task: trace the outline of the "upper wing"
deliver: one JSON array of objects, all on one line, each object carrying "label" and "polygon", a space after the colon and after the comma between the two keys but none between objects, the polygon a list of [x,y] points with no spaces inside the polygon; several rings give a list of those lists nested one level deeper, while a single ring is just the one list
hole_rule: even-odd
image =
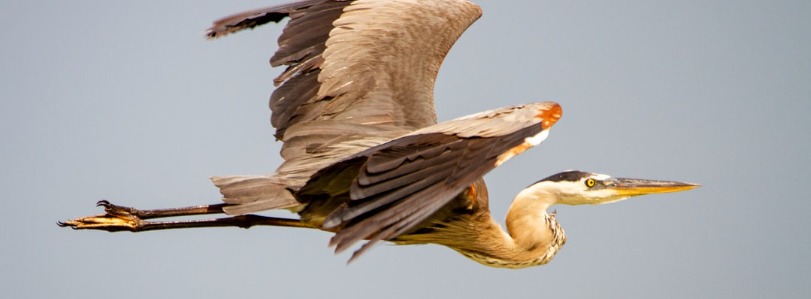
[{"label": "upper wing", "polygon": [[276,186],[298,190],[314,172],[352,154],[410,132],[436,123],[433,99],[434,81],[441,63],[455,41],[482,14],[479,6],[463,0],[362,0],[350,1],[332,0],[307,0],[289,4],[244,12],[216,21],[207,34],[211,39],[270,22],[278,22],[286,17],[290,19],[278,41],[279,47],[271,59],[271,65],[288,67],[274,82],[278,87],[271,96],[270,105],[272,111],[271,122],[276,129],[276,137],[284,142],[281,153],[285,161],[271,177],[216,177],[215,182],[224,194],[226,203],[235,204],[228,211],[240,214],[295,204],[291,197],[278,198],[279,187],[273,187],[271,193],[255,188],[255,180],[268,181]]},{"label": "upper wing", "polygon": [[[331,242],[339,252],[364,239],[370,240],[352,256],[358,256],[380,240],[390,240],[410,230],[445,205],[471,183],[510,158],[539,143],[546,137],[547,131],[560,117],[563,112],[557,103],[546,102],[498,109],[434,125],[361,152],[344,161],[321,170],[298,192],[304,198],[310,197],[319,198],[320,194],[348,189],[351,201],[335,210],[327,216],[323,224],[324,228],[338,230]],[[348,186],[335,186],[336,182],[347,182]]]},{"label": "upper wing", "polygon": [[[460,0],[360,0],[354,1],[308,0],[295,3],[246,12],[218,20],[208,32],[208,37],[216,37],[269,22],[277,22],[289,15],[290,20],[279,39],[279,48],[271,59],[272,66],[286,65],[287,69],[274,81],[280,87],[271,95],[272,123],[277,130],[276,137],[285,142],[281,153],[286,162],[276,172],[302,184],[315,171],[345,156],[405,133],[436,123],[433,101],[434,81],[441,63],[454,42],[481,14],[479,6]],[[301,184],[291,183],[294,189]]]}]

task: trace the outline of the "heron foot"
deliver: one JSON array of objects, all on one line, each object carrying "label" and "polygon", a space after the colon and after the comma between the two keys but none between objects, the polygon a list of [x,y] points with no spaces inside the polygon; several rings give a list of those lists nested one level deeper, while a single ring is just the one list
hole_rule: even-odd
[{"label": "heron foot", "polygon": [[110,232],[123,231],[139,231],[143,221],[139,218],[140,211],[133,208],[114,205],[105,200],[98,201],[96,206],[104,207],[105,214],[83,217],[56,223],[61,227],[69,227],[78,230],[84,229],[103,230]]},{"label": "heron foot", "polygon": [[256,225],[313,228],[319,228],[312,224],[296,219],[289,219],[252,215],[241,215],[210,219],[184,219],[173,221],[151,221],[147,219],[194,216],[224,213],[223,208],[228,204],[219,204],[163,209],[144,210],[114,205],[105,200],[101,200],[96,205],[104,208],[105,214],[84,217],[57,223],[60,227],[68,227],[78,230],[88,229],[93,230],[102,230],[111,232],[124,231],[139,232],[144,231],[189,228],[216,227],[233,227],[248,228]]}]

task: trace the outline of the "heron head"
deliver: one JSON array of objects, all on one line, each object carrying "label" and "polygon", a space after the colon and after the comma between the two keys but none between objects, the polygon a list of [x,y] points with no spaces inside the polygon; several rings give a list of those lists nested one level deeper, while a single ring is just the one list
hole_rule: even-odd
[{"label": "heron head", "polygon": [[601,204],[613,202],[641,195],[684,191],[696,188],[701,185],[696,184],[672,181],[624,178],[614,178],[607,175],[573,170],[559,173],[540,180],[525,190],[539,199],[547,200],[551,204],[581,205],[586,204]]}]

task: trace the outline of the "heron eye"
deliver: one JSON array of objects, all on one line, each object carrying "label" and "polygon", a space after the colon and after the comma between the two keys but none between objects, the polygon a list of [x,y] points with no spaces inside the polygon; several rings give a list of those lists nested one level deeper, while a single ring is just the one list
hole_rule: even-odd
[{"label": "heron eye", "polygon": [[590,188],[595,186],[596,183],[594,179],[588,179],[585,181],[585,185]]}]

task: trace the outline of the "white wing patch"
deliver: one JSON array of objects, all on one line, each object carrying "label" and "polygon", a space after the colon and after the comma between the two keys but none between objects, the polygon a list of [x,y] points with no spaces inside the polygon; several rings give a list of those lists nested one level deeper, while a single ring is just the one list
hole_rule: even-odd
[{"label": "white wing patch", "polygon": [[515,156],[539,144],[547,138],[549,133],[549,129],[546,129],[533,136],[525,138],[523,143],[517,146],[512,148],[506,152],[499,155],[496,161],[495,166],[499,166],[503,163]]}]

